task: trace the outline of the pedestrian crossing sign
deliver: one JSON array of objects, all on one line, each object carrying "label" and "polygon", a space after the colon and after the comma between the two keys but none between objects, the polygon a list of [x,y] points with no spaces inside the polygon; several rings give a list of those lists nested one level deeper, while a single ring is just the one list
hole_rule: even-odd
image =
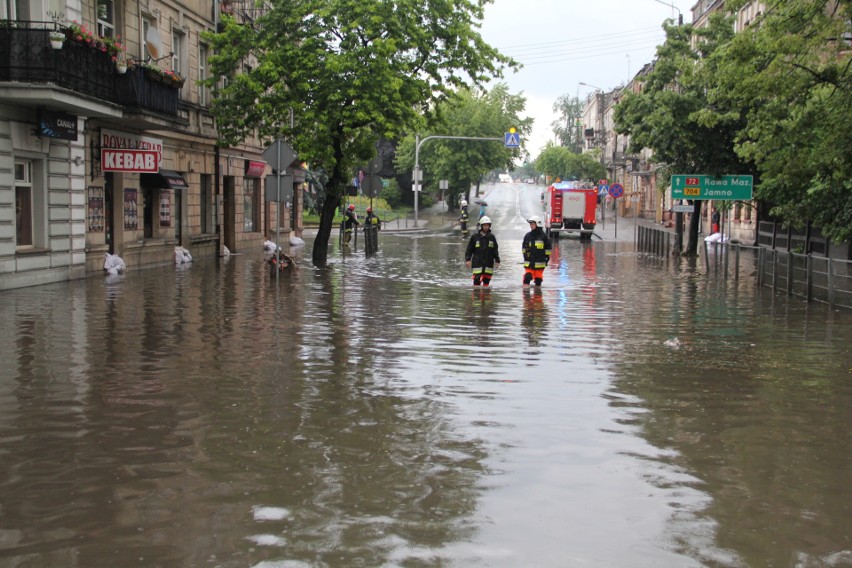
[{"label": "pedestrian crossing sign", "polygon": [[511,131],[513,132],[506,132],[505,134],[504,143],[505,147],[510,148],[518,148],[520,144],[520,138],[517,132]]}]

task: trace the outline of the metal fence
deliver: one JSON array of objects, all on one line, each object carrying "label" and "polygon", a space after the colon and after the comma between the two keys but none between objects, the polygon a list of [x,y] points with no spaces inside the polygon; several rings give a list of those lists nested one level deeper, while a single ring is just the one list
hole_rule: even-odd
[{"label": "metal fence", "polygon": [[[810,254],[804,254],[758,246],[748,246],[737,243],[704,243],[702,254],[707,272],[719,274],[737,280],[746,273],[756,276],[757,285],[771,288],[774,292],[783,293],[790,297],[797,297],[810,302],[821,302],[833,307],[852,309],[852,261]],[[639,251],[662,257],[671,255],[674,236],[671,232],[656,228],[639,226],[636,245]]]}]

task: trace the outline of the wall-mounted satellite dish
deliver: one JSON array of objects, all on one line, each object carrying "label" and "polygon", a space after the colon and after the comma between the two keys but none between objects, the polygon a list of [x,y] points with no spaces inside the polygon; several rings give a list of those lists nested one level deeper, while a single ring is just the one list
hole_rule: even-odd
[{"label": "wall-mounted satellite dish", "polygon": [[149,26],[146,34],[145,41],[146,49],[151,58],[156,60],[160,58],[162,51],[162,42],[158,28],[155,26]]}]

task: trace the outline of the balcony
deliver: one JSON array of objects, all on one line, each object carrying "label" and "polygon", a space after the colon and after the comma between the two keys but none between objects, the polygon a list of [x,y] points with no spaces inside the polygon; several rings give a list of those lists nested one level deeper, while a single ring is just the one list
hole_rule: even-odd
[{"label": "balcony", "polygon": [[127,107],[130,112],[145,110],[158,112],[174,116],[178,115],[179,89],[173,84],[167,84],[150,74],[140,67],[130,68],[124,75],[116,77],[116,97],[118,102]]},{"label": "balcony", "polygon": [[[81,102],[75,104],[44,93],[44,88],[53,86],[69,90],[78,95],[95,99],[113,105],[120,105],[130,112],[151,111],[177,117],[180,91],[175,85],[152,80],[139,68],[130,69],[123,75],[118,74],[113,61],[108,54],[80,43],[66,39],[61,49],[51,48],[49,33],[54,24],[39,22],[12,22],[14,27],[0,26],[0,82],[18,83],[22,87],[13,92],[8,88],[3,91],[4,99],[22,104],[51,106],[82,114],[92,106]],[[88,115],[116,116],[103,110]]]}]

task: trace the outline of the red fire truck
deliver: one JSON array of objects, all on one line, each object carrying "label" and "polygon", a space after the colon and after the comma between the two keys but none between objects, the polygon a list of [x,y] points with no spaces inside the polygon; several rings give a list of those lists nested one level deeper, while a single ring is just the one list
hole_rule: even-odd
[{"label": "red fire truck", "polygon": [[551,238],[557,238],[563,235],[578,234],[582,240],[590,240],[595,229],[596,221],[597,190],[593,187],[583,187],[580,183],[573,181],[556,183],[548,187],[545,202],[545,229]]}]

